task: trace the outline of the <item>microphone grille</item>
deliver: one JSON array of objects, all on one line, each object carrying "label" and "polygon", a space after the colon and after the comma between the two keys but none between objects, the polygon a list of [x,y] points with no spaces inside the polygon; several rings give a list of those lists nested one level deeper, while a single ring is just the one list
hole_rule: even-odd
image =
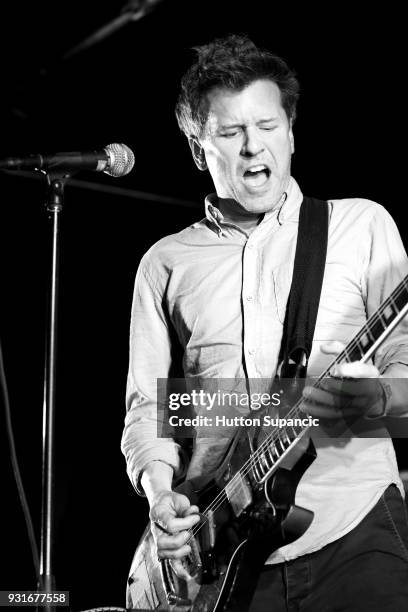
[{"label": "microphone grille", "polygon": [[124,144],[113,143],[106,146],[104,150],[109,157],[109,163],[104,172],[114,177],[120,177],[129,173],[133,168],[135,161],[134,155],[131,149]]}]

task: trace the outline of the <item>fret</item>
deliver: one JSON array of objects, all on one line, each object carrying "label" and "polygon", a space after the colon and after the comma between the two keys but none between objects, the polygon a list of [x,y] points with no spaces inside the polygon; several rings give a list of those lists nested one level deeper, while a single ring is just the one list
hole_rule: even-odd
[{"label": "fret", "polygon": [[397,313],[394,313],[394,312],[391,305],[389,304],[387,304],[382,310],[383,317],[384,317],[387,324],[395,317]]},{"label": "fret", "polygon": [[343,354],[345,358],[345,361],[350,362],[351,360],[351,355],[348,348],[344,348],[342,355]]},{"label": "fret", "polygon": [[[295,425],[292,427],[294,434],[294,439],[295,439],[302,433],[303,429],[300,425],[296,426]],[[304,413],[302,413],[303,417],[304,419]],[[298,430],[296,428],[297,426]]]},{"label": "fret", "polygon": [[376,339],[373,335],[372,330],[372,326],[370,325],[371,326],[367,326],[367,336],[369,340],[370,343],[372,343],[376,341]]},{"label": "fret", "polygon": [[394,304],[395,304],[399,312],[403,308],[408,300],[408,292],[407,279],[404,280],[397,289],[390,296]]},{"label": "fret", "polygon": [[287,428],[284,428],[283,433],[286,437],[285,444],[287,444],[287,446],[290,446],[292,441],[289,436],[287,430]]},{"label": "fret", "polygon": [[[295,441],[304,430],[306,428],[301,425],[294,425],[290,428],[293,430],[294,435],[290,440],[290,446]],[[297,410],[294,414],[289,417],[295,419],[295,418],[304,419],[306,414],[299,410]]]},{"label": "fret", "polygon": [[258,483],[262,482],[263,479],[268,473],[273,466],[273,463],[269,464],[267,458],[265,454],[258,451],[257,455],[255,454],[252,461],[252,472],[254,480]]},{"label": "fret", "polygon": [[260,456],[261,464],[261,468],[262,470],[264,466],[266,469],[266,473],[269,471],[272,466],[273,465],[269,465],[266,454],[264,453],[263,452]]},{"label": "fret", "polygon": [[264,465],[264,460],[263,453],[260,453],[257,459],[258,465],[259,470],[261,471],[264,476],[268,468]]},{"label": "fret", "polygon": [[369,337],[365,330],[364,330],[360,337],[358,341],[358,343],[362,348],[364,353],[365,351],[366,353],[367,348],[372,345]]},{"label": "fret", "polygon": [[275,461],[272,457],[270,450],[270,446],[268,446],[267,449],[268,454],[270,462],[271,462],[271,465],[274,465]]},{"label": "fret", "polygon": [[282,442],[284,446],[285,450],[291,445],[291,441],[288,436],[286,430],[286,428],[284,428],[281,433],[282,437]]},{"label": "fret", "polygon": [[365,352],[364,348],[356,338],[355,345],[353,348],[344,349],[343,354],[346,353],[347,357],[346,361],[350,362],[354,361],[358,361],[364,356]]},{"label": "fret", "polygon": [[274,461],[275,461],[279,460],[280,456],[274,443],[272,443],[272,444],[268,446],[269,450],[269,452],[275,453],[276,457],[274,457]]},{"label": "fret", "polygon": [[279,434],[278,437],[278,441],[281,447],[283,453],[286,449],[286,448]]},{"label": "fret", "polygon": [[291,425],[290,428],[292,433],[291,434],[291,438],[290,438],[292,442],[297,436],[299,434],[297,433],[294,425]]},{"label": "fret", "polygon": [[[297,439],[300,434],[303,430],[304,429],[301,425],[297,425],[293,424],[291,428],[293,432],[293,440]],[[297,419],[301,419],[305,418],[305,413],[304,413],[299,409],[301,408],[296,407],[294,413],[289,418]],[[316,384],[317,386],[318,384],[318,380]]]},{"label": "fret", "polygon": [[378,317],[381,322],[385,331],[386,328],[386,322],[383,316],[383,310],[381,307],[378,311]]},{"label": "fret", "polygon": [[264,474],[260,473],[260,468],[257,457],[254,457],[254,459],[252,462],[252,468],[254,477],[257,482],[260,482],[262,479],[263,475]]},{"label": "fret", "polygon": [[388,299],[389,302],[391,302],[390,306],[393,308],[393,319],[399,312],[399,310],[397,302],[393,299],[393,295],[391,294]]},{"label": "fret", "polygon": [[263,478],[265,472],[264,471],[262,464],[261,465],[260,455],[258,455],[255,462],[255,468],[257,476],[260,474],[262,479],[262,476]]},{"label": "fret", "polygon": [[380,317],[379,317],[369,325],[371,330],[370,335],[372,335],[374,341],[376,341],[386,329],[386,325],[385,325]]}]

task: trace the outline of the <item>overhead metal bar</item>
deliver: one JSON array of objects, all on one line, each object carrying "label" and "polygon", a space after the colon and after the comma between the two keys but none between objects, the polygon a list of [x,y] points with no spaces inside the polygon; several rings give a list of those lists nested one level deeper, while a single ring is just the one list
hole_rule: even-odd
[{"label": "overhead metal bar", "polygon": [[157,4],[164,0],[130,0],[123,8],[119,16],[96,31],[77,45],[68,51],[62,56],[62,60],[66,60],[91,47],[105,39],[129,23],[137,21],[153,10]]}]

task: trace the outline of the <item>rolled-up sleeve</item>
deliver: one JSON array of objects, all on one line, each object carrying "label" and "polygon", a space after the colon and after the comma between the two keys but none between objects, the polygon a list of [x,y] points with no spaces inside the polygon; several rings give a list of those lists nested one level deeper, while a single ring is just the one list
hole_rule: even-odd
[{"label": "rolled-up sleeve", "polygon": [[[365,245],[365,264],[362,282],[368,316],[372,315],[387,298],[408,273],[408,260],[397,226],[387,211],[381,206],[377,204],[369,228],[369,240]],[[401,363],[408,366],[408,317],[404,317],[402,321],[390,335],[377,351],[375,357],[375,364],[382,374],[387,367],[393,363]]]},{"label": "rolled-up sleeve", "polygon": [[121,447],[127,463],[127,473],[138,494],[144,494],[139,483],[141,472],[148,463],[155,460],[160,460],[170,465],[176,473],[180,470],[179,447],[172,439],[157,436],[157,378],[168,378],[171,366],[171,341],[170,324],[163,305],[163,296],[158,288],[157,283],[142,260],[136,276],[131,316],[129,369],[127,383],[125,425],[122,438]]}]

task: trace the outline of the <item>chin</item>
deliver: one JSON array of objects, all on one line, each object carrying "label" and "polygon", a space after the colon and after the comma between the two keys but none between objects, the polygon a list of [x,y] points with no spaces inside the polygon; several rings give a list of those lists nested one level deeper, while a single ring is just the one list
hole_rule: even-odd
[{"label": "chin", "polygon": [[266,213],[271,211],[278,206],[281,198],[281,194],[277,197],[272,196],[265,196],[261,198],[248,198],[244,201],[241,202],[241,206],[249,213],[257,214],[261,214]]}]

